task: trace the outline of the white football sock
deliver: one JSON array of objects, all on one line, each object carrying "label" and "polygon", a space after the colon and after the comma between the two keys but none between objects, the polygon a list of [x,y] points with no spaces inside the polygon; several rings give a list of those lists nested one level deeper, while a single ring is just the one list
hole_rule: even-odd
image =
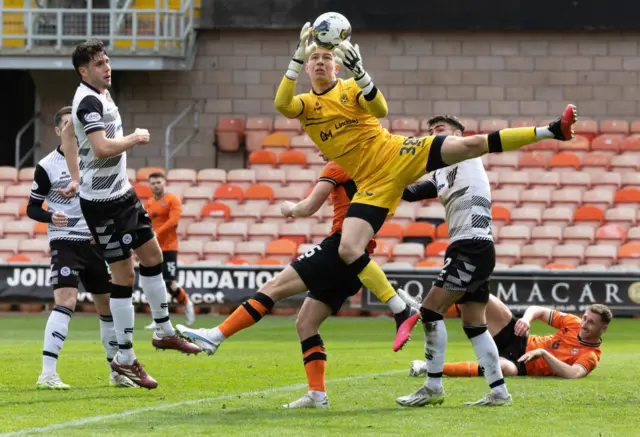
[{"label": "white football sock", "polygon": [[108,361],[110,361],[114,358],[117,353],[118,349],[118,343],[112,315],[99,315],[100,321],[100,327],[101,339],[105,352]]},{"label": "white football sock", "polygon": [[214,327],[216,328],[208,329],[206,334],[209,339],[216,344],[221,344],[226,338],[222,333],[218,327]]},{"label": "white football sock", "polygon": [[395,315],[396,314],[403,312],[407,307],[407,305],[404,300],[403,300],[396,294],[386,302],[386,303]]},{"label": "white football sock", "polygon": [[167,291],[165,283],[161,273],[151,276],[144,276],[141,268],[140,281],[140,285],[147,298],[152,311],[152,315],[156,325],[156,334],[160,337],[171,336],[176,334],[170,321],[167,300]]},{"label": "white football sock", "polygon": [[423,322],[425,337],[425,355],[427,366],[427,378],[425,384],[428,389],[439,391],[442,389],[442,375],[444,366],[447,340],[447,334],[446,327],[443,320],[428,322]]},{"label": "white football sock", "polygon": [[68,332],[68,327],[73,311],[67,307],[55,305],[49,317],[45,328],[43,352],[43,363],[42,374],[49,374],[56,373],[56,367],[59,354],[62,348]]},{"label": "white football sock", "polygon": [[110,308],[114,322],[115,332],[118,344],[118,360],[121,364],[130,365],[136,359],[132,344],[133,333],[134,329],[134,308],[131,297],[125,298],[112,298],[110,300]]},{"label": "white football sock", "polygon": [[470,339],[475,353],[478,359],[478,365],[482,368],[484,376],[489,385],[493,391],[498,393],[505,398],[508,394],[500,365],[500,360],[497,347],[488,329],[481,334]]},{"label": "white football sock", "polygon": [[552,133],[548,127],[536,127],[535,130],[535,134],[537,138],[541,140],[546,139],[553,138],[554,134]]}]

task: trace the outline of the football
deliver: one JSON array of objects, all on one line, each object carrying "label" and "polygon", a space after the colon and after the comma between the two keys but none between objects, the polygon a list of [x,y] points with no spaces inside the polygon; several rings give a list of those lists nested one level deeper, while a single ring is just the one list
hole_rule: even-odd
[{"label": "football", "polygon": [[319,46],[330,50],[332,49],[341,42],[350,38],[352,30],[350,23],[346,17],[341,14],[334,12],[329,12],[321,15],[317,18],[313,24],[313,38],[315,43]]}]

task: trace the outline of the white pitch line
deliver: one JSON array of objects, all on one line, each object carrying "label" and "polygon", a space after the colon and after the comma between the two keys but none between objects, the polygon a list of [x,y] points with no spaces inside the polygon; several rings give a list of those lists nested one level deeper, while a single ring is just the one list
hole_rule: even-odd
[{"label": "white pitch line", "polygon": [[[107,421],[147,412],[159,411],[189,405],[213,402],[229,399],[241,396],[254,396],[286,391],[296,390],[306,388],[308,384],[296,384],[279,387],[258,391],[231,394],[221,396],[188,400],[167,404],[155,405],[107,415],[95,416],[49,425],[43,427],[22,429],[18,431],[5,433],[0,434],[0,437],[12,437],[38,433],[42,433],[79,426],[102,421]],[[394,370],[394,371],[331,379],[325,381],[329,383],[342,382],[391,375],[405,372],[405,370]]]}]

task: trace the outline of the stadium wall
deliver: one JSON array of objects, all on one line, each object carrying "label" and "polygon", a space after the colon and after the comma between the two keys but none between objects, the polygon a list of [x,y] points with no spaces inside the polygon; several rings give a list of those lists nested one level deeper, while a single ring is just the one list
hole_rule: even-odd
[{"label": "stadium wall", "polygon": [[[640,32],[539,33],[523,32],[444,32],[432,33],[408,32],[366,32],[355,29],[353,40],[360,44],[365,66],[387,98],[390,117],[425,117],[435,113],[447,112],[470,118],[529,118],[546,119],[559,113],[567,102],[576,102],[584,118],[636,119],[640,113]],[[274,115],[273,98],[297,41],[298,30],[200,31],[197,58],[193,70],[188,72],[116,72],[114,94],[121,111],[126,133],[139,126],[151,130],[153,144],[130,151],[129,166],[163,165],[164,128],[193,98],[206,98],[205,111],[201,118],[202,131],[189,147],[178,154],[174,166],[198,169],[215,166],[214,130],[218,117],[224,115]],[[57,108],[70,102],[77,80],[73,72],[33,72],[34,80],[41,96],[43,119],[42,141],[47,151],[57,144],[52,132],[52,117]],[[242,166],[242,156],[225,154],[218,159],[217,167],[230,168]],[[309,83],[305,76],[297,89],[301,92],[307,90]],[[187,122],[182,129],[177,129],[176,138],[185,137]]]}]

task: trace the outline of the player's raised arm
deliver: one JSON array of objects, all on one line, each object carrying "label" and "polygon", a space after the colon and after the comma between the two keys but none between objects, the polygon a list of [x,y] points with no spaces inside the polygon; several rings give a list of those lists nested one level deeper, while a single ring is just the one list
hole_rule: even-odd
[{"label": "player's raised arm", "polygon": [[283,202],[281,209],[282,214],[286,217],[308,217],[316,213],[325,202],[329,196],[334,187],[334,184],[326,180],[320,179],[309,196],[298,203],[288,202]]},{"label": "player's raised arm", "polygon": [[520,320],[518,320],[514,328],[514,333],[519,336],[525,336],[529,334],[530,329],[530,325],[533,320],[540,320],[552,326],[552,320],[553,311],[552,309],[538,306],[529,306]]},{"label": "player's raised arm", "polygon": [[295,96],[295,87],[298,76],[308,58],[314,53],[317,47],[315,43],[309,45],[308,41],[312,31],[310,23],[308,21],[302,29],[300,35],[300,39],[293,57],[277,91],[274,103],[275,108],[284,116],[288,118],[297,118],[304,111],[304,104],[301,98]]},{"label": "player's raised arm", "polygon": [[334,52],[344,66],[354,78],[362,93],[358,95],[357,101],[364,109],[377,118],[382,118],[386,116],[388,112],[387,102],[381,92],[377,89],[368,73],[364,70],[358,45],[352,46],[349,41],[342,41],[339,46],[334,48]]},{"label": "player's raised arm", "polygon": [[437,188],[435,180],[431,178],[410,186],[405,189],[402,196],[402,200],[410,202],[414,202],[429,199],[437,198],[438,196]]}]

